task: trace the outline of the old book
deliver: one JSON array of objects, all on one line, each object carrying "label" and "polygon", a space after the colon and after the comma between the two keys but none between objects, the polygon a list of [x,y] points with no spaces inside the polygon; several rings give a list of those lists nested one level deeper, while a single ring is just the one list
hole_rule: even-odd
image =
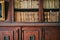
[{"label": "old book", "polygon": [[20,5],[21,0],[16,1],[18,2],[17,6],[18,4],[18,9],[22,8],[21,7],[21,3]]},{"label": "old book", "polygon": [[34,22],[39,22],[38,16],[38,12],[34,12]]},{"label": "old book", "polygon": [[21,14],[21,20],[23,23],[24,19],[24,12],[20,12]]},{"label": "old book", "polygon": [[55,8],[59,8],[59,0],[55,0],[55,5],[54,3]]},{"label": "old book", "polygon": [[50,12],[48,12],[48,17],[47,15],[48,19],[48,22],[50,22]]},{"label": "old book", "polygon": [[47,22],[48,22],[48,16],[49,12],[44,12],[44,21]]},{"label": "old book", "polygon": [[44,1],[47,3],[45,4],[47,9],[48,7],[49,9],[49,0]]},{"label": "old book", "polygon": [[28,12],[24,12],[24,22],[28,22],[29,21],[28,18],[29,20],[28,16]]},{"label": "old book", "polygon": [[27,0],[24,0],[24,8],[27,8]]},{"label": "old book", "polygon": [[56,2],[53,0],[51,0],[51,4],[50,2],[51,6],[51,8],[55,8],[54,3]]},{"label": "old book", "polygon": [[28,15],[28,21],[31,22],[33,21],[31,19],[32,15],[31,17],[32,12],[28,12],[27,17]]},{"label": "old book", "polygon": [[32,8],[32,0],[28,0],[27,4],[29,5],[27,5],[28,9]]},{"label": "old book", "polygon": [[20,5],[21,5],[21,9],[25,8],[25,4],[24,6],[25,1],[24,3],[25,0],[21,0]]},{"label": "old book", "polygon": [[34,19],[35,21],[35,16],[34,18],[35,13],[33,12],[31,12],[31,22],[35,22]]},{"label": "old book", "polygon": [[21,22],[21,17],[20,19],[21,15],[20,12],[15,12],[15,22]]},{"label": "old book", "polygon": [[18,0],[15,0],[15,8],[18,8]]},{"label": "old book", "polygon": [[58,17],[59,13],[57,12],[50,12],[50,22],[58,22]]},{"label": "old book", "polygon": [[32,0],[32,8],[38,8],[38,2],[39,4],[38,0]]}]

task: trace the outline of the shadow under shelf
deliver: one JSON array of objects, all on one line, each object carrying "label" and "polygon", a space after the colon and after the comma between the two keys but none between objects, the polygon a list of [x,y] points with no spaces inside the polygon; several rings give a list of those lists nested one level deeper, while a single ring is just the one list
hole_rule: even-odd
[{"label": "shadow under shelf", "polygon": [[20,9],[14,8],[14,11],[25,12],[38,12],[40,10],[36,8],[37,9]]},{"label": "shadow under shelf", "polygon": [[60,8],[44,8],[43,11],[49,12],[50,11],[55,12],[59,12],[60,10]]}]

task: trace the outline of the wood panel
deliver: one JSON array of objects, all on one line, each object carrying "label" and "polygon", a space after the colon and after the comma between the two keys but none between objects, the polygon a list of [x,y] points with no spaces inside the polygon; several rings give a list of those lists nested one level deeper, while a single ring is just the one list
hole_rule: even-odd
[{"label": "wood panel", "polygon": [[60,40],[60,27],[48,27],[46,28],[45,29],[45,40]]},{"label": "wood panel", "polygon": [[0,31],[0,40],[13,40],[13,32],[11,31]]},{"label": "wood panel", "polygon": [[26,27],[22,28],[22,40],[41,40],[41,28],[35,27]]},{"label": "wood panel", "polygon": [[0,40],[18,40],[18,38],[19,36],[18,37],[19,33],[18,35],[20,28],[21,27],[0,27]]}]

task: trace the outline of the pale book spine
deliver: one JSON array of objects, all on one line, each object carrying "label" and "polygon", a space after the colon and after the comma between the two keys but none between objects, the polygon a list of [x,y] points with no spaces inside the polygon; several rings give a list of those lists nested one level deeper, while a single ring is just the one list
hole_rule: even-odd
[{"label": "pale book spine", "polygon": [[32,22],[32,12],[29,12],[29,20],[30,18],[29,22]]},{"label": "pale book spine", "polygon": [[59,22],[59,12],[57,12],[57,22]]},{"label": "pale book spine", "polygon": [[55,13],[52,15],[54,15],[52,19],[53,22],[57,22],[57,12],[53,12]]},{"label": "pale book spine", "polygon": [[[49,2],[47,4],[47,8],[50,8],[50,0],[46,1]],[[45,3],[45,5],[46,5],[46,4]]]},{"label": "pale book spine", "polygon": [[16,2],[18,3],[17,6],[18,10],[20,8],[20,4],[19,0]]},{"label": "pale book spine", "polygon": [[34,18],[35,12],[32,12],[32,13],[31,17],[32,15],[31,19],[32,17],[32,22],[36,22],[34,21],[35,19]]},{"label": "pale book spine", "polygon": [[50,12],[50,18],[51,22],[57,22],[57,12]]},{"label": "pale book spine", "polygon": [[44,12],[44,18],[45,22],[48,22],[48,12]]},{"label": "pale book spine", "polygon": [[55,0],[53,0],[53,8],[55,8],[55,4],[54,6]]},{"label": "pale book spine", "polygon": [[15,7],[16,9],[18,5],[17,0],[15,0]]},{"label": "pale book spine", "polygon": [[33,12],[29,12],[29,22],[31,22],[31,13]]},{"label": "pale book spine", "polygon": [[55,7],[55,8],[59,8],[59,0],[55,0],[55,5],[54,3]]},{"label": "pale book spine", "polygon": [[27,0],[24,0],[24,8],[27,8]]},{"label": "pale book spine", "polygon": [[26,19],[25,15],[25,11],[23,14],[23,22],[25,22],[25,17]]},{"label": "pale book spine", "polygon": [[54,16],[55,20],[53,21],[58,22],[58,12],[54,12]]},{"label": "pale book spine", "polygon": [[53,5],[52,6],[53,2],[52,4],[53,0],[50,0],[50,5],[49,3],[51,9]]},{"label": "pale book spine", "polygon": [[48,12],[48,22],[50,22],[50,12]]},{"label": "pale book spine", "polygon": [[24,7],[24,0],[21,0],[20,5],[21,3],[21,9],[25,8]]},{"label": "pale book spine", "polygon": [[17,8],[19,8],[19,0],[17,0]]},{"label": "pale book spine", "polygon": [[26,12],[25,15],[25,22],[29,22],[29,12]]},{"label": "pale book spine", "polygon": [[24,12],[24,22],[27,22],[28,20],[27,16],[27,12]]},{"label": "pale book spine", "polygon": [[24,19],[23,18],[23,13],[25,12],[21,12],[21,15],[22,23]]},{"label": "pale book spine", "polygon": [[50,0],[50,8],[55,8],[55,4],[54,6],[55,1],[54,0]]},{"label": "pale book spine", "polygon": [[17,22],[21,22],[20,17],[20,12],[15,12],[15,21]]},{"label": "pale book spine", "polygon": [[48,1],[50,0],[46,0],[46,8],[49,8],[49,4]]},{"label": "pale book spine", "polygon": [[20,12],[20,19],[22,23],[22,17],[21,13],[23,12]]},{"label": "pale book spine", "polygon": [[32,8],[32,0],[28,0],[28,4],[27,2],[28,5],[28,9]]},{"label": "pale book spine", "polygon": [[52,17],[53,19],[54,12],[50,11],[50,22],[53,22]]},{"label": "pale book spine", "polygon": [[39,22],[38,17],[38,12],[33,12],[35,13],[34,18],[34,22]]},{"label": "pale book spine", "polygon": [[32,8],[38,8],[38,0],[32,0]]}]

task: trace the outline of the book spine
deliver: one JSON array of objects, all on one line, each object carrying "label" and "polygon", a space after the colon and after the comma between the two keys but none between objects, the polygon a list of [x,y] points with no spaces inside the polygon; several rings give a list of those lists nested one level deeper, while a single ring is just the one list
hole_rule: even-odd
[{"label": "book spine", "polygon": [[44,12],[44,18],[45,22],[48,22],[48,12]]},{"label": "book spine", "polygon": [[21,3],[21,9],[25,8],[24,7],[24,0],[21,0],[20,5]]},{"label": "book spine", "polygon": [[51,21],[49,22],[58,22],[58,12],[50,12],[50,19]]},{"label": "book spine", "polygon": [[20,17],[20,12],[15,12],[15,22],[21,22]]},{"label": "book spine", "polygon": [[25,12],[20,12],[21,14],[21,22],[23,22],[23,13]]},{"label": "book spine", "polygon": [[17,8],[18,4],[17,0],[15,0],[15,8]]},{"label": "book spine", "polygon": [[39,22],[38,17],[38,12],[34,12],[34,22]]},{"label": "book spine", "polygon": [[28,0],[28,4],[27,2],[28,6],[28,10],[30,8],[32,8],[32,0]]},{"label": "book spine", "polygon": [[59,0],[55,0],[55,8],[59,8]]},{"label": "book spine", "polygon": [[24,8],[27,8],[27,0],[24,0]]},{"label": "book spine", "polygon": [[38,0],[32,0],[32,8],[38,8]]}]

